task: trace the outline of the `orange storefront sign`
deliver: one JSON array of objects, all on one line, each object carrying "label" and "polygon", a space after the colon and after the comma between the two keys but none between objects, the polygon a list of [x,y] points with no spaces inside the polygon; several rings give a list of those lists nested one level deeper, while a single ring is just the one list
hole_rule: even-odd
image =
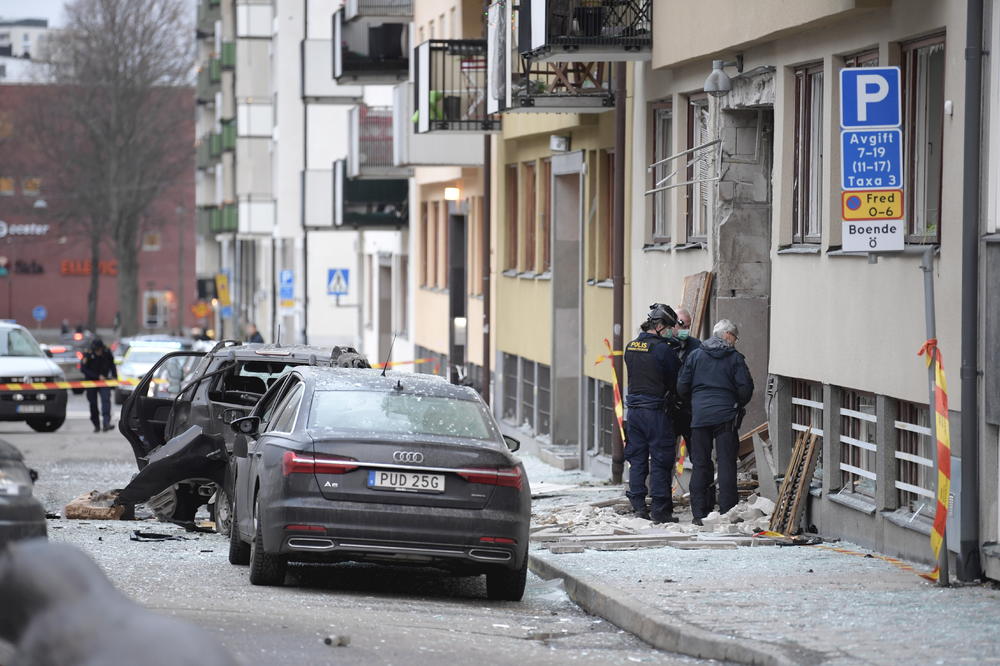
[{"label": "orange storefront sign", "polygon": [[[60,260],[60,272],[63,275],[78,276],[89,276],[92,272],[92,264],[91,260]],[[117,260],[105,260],[98,263],[98,274],[106,276],[118,276]]]}]

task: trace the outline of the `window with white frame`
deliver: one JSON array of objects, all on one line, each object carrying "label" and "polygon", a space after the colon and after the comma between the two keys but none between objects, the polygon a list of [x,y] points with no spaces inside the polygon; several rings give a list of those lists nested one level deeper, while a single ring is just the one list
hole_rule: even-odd
[{"label": "window with white frame", "polygon": [[901,45],[902,59],[901,65],[904,91],[904,151],[906,190],[907,195],[908,243],[939,243],[941,210],[945,56],[945,36],[941,34]]},{"label": "window with white frame", "polygon": [[[674,154],[672,137],[673,123],[672,106],[668,103],[653,105],[653,163],[660,162]],[[671,236],[669,197],[669,190],[662,190],[654,193],[653,208],[652,243],[668,243]],[[653,168],[651,189],[658,188],[676,166],[674,162],[666,162]]]},{"label": "window with white frame", "polygon": [[842,484],[841,491],[854,493],[874,498],[877,478],[876,473],[877,441],[876,436],[877,419],[874,394],[850,389],[841,389],[841,401],[839,411],[841,427],[840,436],[840,466]]},{"label": "window with white frame", "polygon": [[[688,180],[693,182],[687,187],[688,204],[687,211],[687,230],[688,240],[706,240],[711,210],[713,161],[709,157],[713,152],[690,159],[688,170]],[[711,141],[710,113],[707,94],[689,96],[688,113],[688,150],[703,145]]]},{"label": "window with white frame", "polygon": [[799,379],[790,379],[791,389],[792,441],[802,433],[810,433],[817,436],[818,460],[814,476],[818,478],[822,478],[822,438],[824,434],[823,427],[823,383]]},{"label": "window with white frame", "polygon": [[895,484],[899,506],[912,512],[933,516],[935,507],[935,482],[933,456],[933,439],[928,406],[904,401],[898,401],[898,418],[895,422],[896,448],[894,453],[896,468],[896,480]]},{"label": "window with white frame", "polygon": [[822,63],[818,63],[795,69],[795,108],[793,198],[793,243],[819,243],[821,239],[823,180],[823,87],[824,77]]}]

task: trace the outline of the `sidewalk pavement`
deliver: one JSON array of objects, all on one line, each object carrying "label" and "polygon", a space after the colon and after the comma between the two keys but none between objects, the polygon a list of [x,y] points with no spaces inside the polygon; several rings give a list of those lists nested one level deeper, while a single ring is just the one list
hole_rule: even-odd
[{"label": "sidewalk pavement", "polygon": [[[844,542],[810,546],[743,545],[735,549],[654,547],[631,550],[592,550],[556,554],[532,540],[530,569],[542,578],[562,578],[569,596],[584,608],[659,648],[698,657],[753,664],[964,663],[1000,662],[1000,592],[994,584],[939,588],[916,575],[926,567],[898,562]],[[613,507],[591,507],[624,496],[624,489],[582,473],[557,470],[528,455],[524,459],[533,495],[533,532],[559,529],[571,534],[604,533],[615,521],[625,531],[643,533],[644,521],[615,513]],[[672,530],[718,539],[711,527],[691,527],[689,511]]]}]

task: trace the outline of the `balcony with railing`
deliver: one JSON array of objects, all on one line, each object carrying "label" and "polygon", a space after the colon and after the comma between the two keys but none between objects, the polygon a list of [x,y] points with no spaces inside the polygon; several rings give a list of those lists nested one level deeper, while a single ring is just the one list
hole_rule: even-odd
[{"label": "balcony with railing", "polygon": [[653,0],[520,0],[519,10],[522,21],[519,27],[521,54],[537,61],[569,62],[582,60],[608,62],[649,60],[651,56]]},{"label": "balcony with railing", "polygon": [[482,166],[484,157],[482,135],[467,131],[448,131],[418,132],[420,111],[414,111],[414,83],[407,82],[395,86],[393,90],[393,137],[392,144],[394,165],[404,167],[429,166]]},{"label": "balcony with railing", "polygon": [[337,160],[333,166],[333,227],[338,228],[405,228],[408,224],[408,211],[407,206],[409,185],[407,178],[365,179],[349,178],[347,160]]},{"label": "balcony with railing", "polygon": [[500,130],[500,115],[486,113],[487,46],[485,40],[430,40],[417,46],[414,52],[415,88],[416,99],[415,110],[416,129],[418,133],[437,132],[469,132],[480,133]]},{"label": "balcony with railing", "polygon": [[519,39],[527,37],[524,30],[514,30],[518,20],[518,9],[509,2],[499,1],[490,5],[487,18],[488,43],[487,100],[487,113],[514,112],[597,113],[611,110],[615,104],[612,64],[602,61],[559,61],[543,62],[523,53],[526,49],[519,48]]},{"label": "balcony with railing", "polygon": [[236,46],[235,42],[223,42],[221,45],[221,53],[220,60],[222,69],[230,70],[235,69],[236,61]]},{"label": "balcony with railing", "polygon": [[373,18],[382,17],[408,21],[412,20],[413,12],[413,0],[347,0],[344,4],[345,18],[350,21],[363,17]]},{"label": "balcony with railing", "polygon": [[221,20],[221,9],[219,0],[201,0],[198,5],[197,9],[196,26],[196,36],[200,38],[208,37],[214,34],[216,21]]},{"label": "balcony with railing", "polygon": [[199,169],[207,169],[213,166],[218,160],[217,156],[212,156],[210,148],[210,138],[204,137],[196,143],[196,167]]},{"label": "balcony with railing", "polygon": [[310,39],[302,41],[302,98],[308,102],[329,103],[357,103],[363,98],[363,87],[354,85],[339,85],[333,77],[332,40]]},{"label": "balcony with railing", "polygon": [[211,104],[215,102],[215,94],[220,91],[220,79],[213,80],[211,70],[210,64],[205,64],[198,71],[196,86],[196,102],[199,104]]},{"label": "balcony with railing", "polygon": [[209,229],[211,233],[229,233],[238,231],[239,227],[238,213],[236,205],[232,203],[227,203],[220,207],[208,208],[210,212]]},{"label": "balcony with railing", "polygon": [[393,107],[370,107],[363,104],[350,108],[348,129],[349,145],[347,164],[349,178],[371,179],[400,178],[406,179],[412,174],[410,169],[396,165],[394,159]]},{"label": "balcony with railing", "polygon": [[393,18],[361,16],[348,21],[343,7],[333,14],[333,39],[331,43],[333,54],[333,76],[340,85],[370,85],[389,84],[408,79],[409,73],[409,18]]},{"label": "balcony with railing", "polygon": [[237,229],[242,234],[270,235],[273,231],[275,224],[275,200],[268,195],[257,195],[247,196],[240,196],[237,206],[233,206],[238,212],[238,222]]},{"label": "balcony with railing", "polygon": [[237,129],[235,120],[226,120],[221,123],[222,127],[221,140],[223,151],[234,151],[236,147]]}]

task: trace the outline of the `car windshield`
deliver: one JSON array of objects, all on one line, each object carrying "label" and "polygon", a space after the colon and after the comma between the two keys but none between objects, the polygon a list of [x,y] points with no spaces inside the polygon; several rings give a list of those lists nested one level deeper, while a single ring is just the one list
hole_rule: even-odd
[{"label": "car windshield", "polygon": [[32,337],[27,333],[20,329],[15,328],[8,331],[6,337],[6,348],[3,354],[7,356],[24,357],[45,357],[45,355]]},{"label": "car windshield", "polygon": [[494,436],[479,403],[471,400],[417,395],[403,393],[350,390],[316,391],[310,412],[309,429],[328,429],[353,433],[425,435],[488,440]]},{"label": "car windshield", "polygon": [[170,351],[168,350],[130,349],[123,362],[132,363],[146,363],[151,364],[156,362]]}]

